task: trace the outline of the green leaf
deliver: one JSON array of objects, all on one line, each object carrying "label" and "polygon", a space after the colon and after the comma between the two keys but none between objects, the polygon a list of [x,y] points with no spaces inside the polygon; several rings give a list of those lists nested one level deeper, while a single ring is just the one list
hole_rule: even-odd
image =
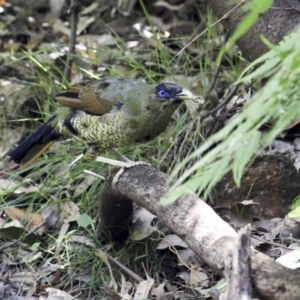
[{"label": "green leaf", "polygon": [[181,186],[177,188],[171,188],[169,192],[164,196],[161,201],[160,200],[161,205],[167,205],[171,204],[180,198],[184,195],[191,192],[183,186]]},{"label": "green leaf", "polygon": [[294,209],[295,209],[300,206],[300,195],[298,195],[293,201],[291,206],[293,210]]},{"label": "green leaf", "polygon": [[260,138],[261,136],[260,132],[254,132],[254,134],[252,138],[250,138],[246,144],[242,144],[237,150],[235,154],[235,158],[233,163],[232,168],[234,179],[237,185],[240,186],[240,182],[247,165],[250,161],[254,152],[258,147],[260,142]]},{"label": "green leaf", "polygon": [[292,211],[288,213],[288,217],[291,218],[300,218],[300,206],[298,207]]},{"label": "green leaf", "polygon": [[[207,173],[202,172],[200,179],[200,180],[205,178],[205,184],[199,185],[199,189],[198,187],[199,192],[203,191],[205,188],[208,192],[209,191],[214,187],[223,176],[224,174],[219,170],[228,170],[229,164],[231,160],[231,156],[229,155],[224,155],[221,159],[216,162],[212,164],[211,172],[211,176],[207,176],[206,177]],[[205,198],[207,195],[207,193],[205,193]],[[212,178],[211,179],[211,180],[208,179]],[[202,181],[199,182],[202,183]]]},{"label": "green leaf", "polygon": [[85,228],[86,228],[93,223],[91,217],[89,215],[85,214],[82,214],[78,217],[77,222],[78,226]]}]

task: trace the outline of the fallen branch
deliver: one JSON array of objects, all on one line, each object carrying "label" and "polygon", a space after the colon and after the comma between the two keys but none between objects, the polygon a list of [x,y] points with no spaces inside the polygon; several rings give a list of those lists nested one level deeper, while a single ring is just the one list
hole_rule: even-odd
[{"label": "fallen branch", "polygon": [[[112,170],[111,174],[107,180],[105,191],[107,198],[111,192],[112,198],[117,192],[120,197],[124,197],[144,207],[154,214],[158,216],[165,225],[185,241],[195,253],[209,265],[214,270],[224,274],[226,263],[231,259],[233,251],[237,243],[237,234],[233,228],[223,220],[203,201],[194,194],[190,193],[169,206],[163,206],[159,203],[168,190],[167,185],[167,176],[153,168],[142,166],[138,166],[126,170],[121,177],[115,191],[111,184],[116,169]],[[299,299],[300,289],[298,284],[300,279],[300,271],[287,269],[267,256],[252,249],[251,250],[251,280],[253,289],[257,296],[263,299],[285,299],[294,300]],[[106,214],[112,215],[117,214],[118,207],[111,205],[110,210],[106,209]]]}]

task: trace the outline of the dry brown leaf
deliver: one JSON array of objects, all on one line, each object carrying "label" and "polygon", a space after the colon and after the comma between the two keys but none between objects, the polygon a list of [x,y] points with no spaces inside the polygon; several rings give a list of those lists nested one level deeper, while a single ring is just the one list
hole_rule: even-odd
[{"label": "dry brown leaf", "polygon": [[32,273],[28,271],[24,272],[20,272],[12,274],[9,278],[10,282],[20,283],[24,283],[30,285],[34,285],[36,283],[36,279],[33,273]]},{"label": "dry brown leaf", "polygon": [[111,34],[94,35],[90,34],[85,34],[87,35],[79,36],[77,39],[77,41],[88,47],[91,47],[96,48],[100,46],[102,47],[105,46],[111,46],[115,44],[116,40]]},{"label": "dry brown leaf", "polygon": [[166,294],[164,290],[164,289],[166,282],[163,283],[158,286],[159,287],[154,287],[152,290],[151,295],[151,299],[159,300],[168,299],[166,298]]},{"label": "dry brown leaf", "polygon": [[[24,210],[14,207],[9,207],[4,210],[9,217],[13,220],[18,220],[22,222],[26,222],[26,226],[27,230],[31,231],[38,227],[39,226],[44,223],[44,220],[41,214],[34,213],[30,213]],[[44,225],[39,228],[35,232],[41,235],[42,234],[47,231],[47,227],[45,223]]]},{"label": "dry brown leaf", "polygon": [[[61,265],[57,260],[55,257],[52,256],[45,260],[44,259],[46,258],[43,258],[43,264],[38,267],[35,271],[35,275],[37,279],[43,278],[45,279],[51,274],[60,270],[61,266]],[[53,278],[47,280],[50,282],[52,279]],[[30,262],[32,262],[32,259],[30,259]],[[40,255],[42,256],[43,254],[41,253]],[[35,258],[38,259],[40,258]]]},{"label": "dry brown leaf", "polygon": [[125,277],[121,272],[121,290],[119,294],[121,297],[122,295],[122,299],[132,299],[132,297],[128,295],[130,294],[129,293],[131,292],[132,288],[132,283],[128,281],[126,281]]},{"label": "dry brown leaf", "polygon": [[93,2],[88,6],[83,8],[83,10],[78,14],[81,16],[93,13],[99,6],[100,3],[94,2]]},{"label": "dry brown leaf", "polygon": [[70,35],[70,28],[67,27],[60,19],[56,19],[54,23],[53,24],[52,28],[54,33],[61,33],[67,36],[68,38]]},{"label": "dry brown leaf", "polygon": [[70,224],[66,222],[62,225],[62,226],[60,230],[59,235],[56,241],[57,247],[56,245],[55,257],[58,257],[60,252],[63,247],[62,242],[63,244],[63,239],[64,239],[66,234],[68,231]]},{"label": "dry brown leaf", "polygon": [[71,242],[75,242],[83,244],[92,248],[95,248],[96,246],[94,242],[89,238],[85,236],[73,235],[68,239],[69,244]]},{"label": "dry brown leaf", "polygon": [[156,225],[155,227],[151,225],[152,221],[157,217],[145,209],[141,208],[136,212],[134,221],[131,228],[131,236],[130,234],[131,239],[136,241],[141,240],[149,236],[155,231],[157,230],[157,229]]},{"label": "dry brown leaf", "polygon": [[188,266],[191,266],[192,264],[197,265],[201,265],[202,262],[201,261],[197,255],[192,250],[188,248],[189,249],[179,250],[178,251],[177,257],[178,259],[178,263],[179,265],[183,263]]},{"label": "dry brown leaf", "polygon": [[76,221],[80,215],[80,211],[78,206],[72,201],[67,201],[69,202],[65,202],[60,205],[60,212],[59,221],[61,222],[65,222],[67,223]]},{"label": "dry brown leaf", "polygon": [[23,193],[27,194],[37,192],[39,189],[39,187],[35,186],[32,185],[28,187],[20,186],[20,184],[18,183],[12,182],[14,181],[4,179],[0,179],[0,196],[1,194],[4,195],[9,194],[13,192],[15,194],[19,194]]},{"label": "dry brown leaf", "polygon": [[75,198],[82,194],[85,191],[97,180],[98,180],[98,178],[94,176],[90,175],[86,174],[88,175],[84,175],[84,177],[82,181],[78,184],[76,185],[75,190],[73,195]]},{"label": "dry brown leaf", "polygon": [[159,243],[157,247],[157,249],[165,249],[170,247],[171,246],[178,246],[183,248],[187,248],[188,246],[183,240],[176,235],[175,234],[171,234],[164,237]]},{"label": "dry brown leaf", "polygon": [[101,250],[98,249],[94,251],[94,252],[97,257],[101,258],[101,259],[105,264],[109,270],[111,281],[115,292],[117,293],[118,286],[115,280],[113,275],[111,266],[105,253]]},{"label": "dry brown leaf", "polygon": [[154,285],[154,279],[148,276],[148,274],[146,274],[147,276],[147,280],[140,282],[136,287],[136,291],[134,296],[134,300],[139,300],[146,299],[150,297],[150,292],[152,288]]},{"label": "dry brown leaf", "polygon": [[197,267],[195,268],[191,268],[189,283],[189,284],[193,286],[197,286],[208,287],[209,284],[208,277],[201,267]]},{"label": "dry brown leaf", "polygon": [[95,21],[95,17],[93,16],[81,16],[78,23],[77,34],[78,35],[83,31],[92,23]]},{"label": "dry brown leaf", "polygon": [[76,300],[79,299],[72,296],[68,293],[58,289],[50,287],[51,288],[46,288],[46,292],[48,293],[47,300]]}]

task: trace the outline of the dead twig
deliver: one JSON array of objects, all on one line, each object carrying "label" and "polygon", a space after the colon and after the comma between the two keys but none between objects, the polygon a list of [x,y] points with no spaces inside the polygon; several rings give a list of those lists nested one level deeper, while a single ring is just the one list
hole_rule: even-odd
[{"label": "dead twig", "polygon": [[237,90],[239,86],[240,85],[235,85],[231,90],[225,99],[217,106],[202,116],[200,121],[202,121],[209,116],[215,113],[220,109],[226,105],[235,95]]},{"label": "dead twig", "polygon": [[283,0],[283,2],[289,7],[271,7],[272,9],[281,10],[289,10],[293,11],[300,12],[300,10],[290,5],[290,4],[287,0]]},{"label": "dead twig", "polygon": [[65,80],[70,83],[71,78],[71,74],[73,61],[73,57],[75,53],[76,40],[77,32],[78,19],[79,7],[79,3],[75,0],[69,0],[69,6],[68,13],[70,13],[70,32],[69,49],[69,53],[68,53],[66,65],[64,75],[65,73]]}]

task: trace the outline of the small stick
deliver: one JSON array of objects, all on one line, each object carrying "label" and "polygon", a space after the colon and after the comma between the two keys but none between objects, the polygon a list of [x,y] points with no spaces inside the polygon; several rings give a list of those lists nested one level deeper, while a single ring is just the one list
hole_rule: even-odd
[{"label": "small stick", "polygon": [[67,1],[69,5],[68,13],[70,13],[70,33],[69,48],[69,52],[67,56],[67,60],[65,70],[65,81],[70,82],[71,80],[71,73],[73,61],[73,55],[75,55],[75,51],[77,32],[78,19],[79,9],[79,3],[75,0],[71,0]]}]

